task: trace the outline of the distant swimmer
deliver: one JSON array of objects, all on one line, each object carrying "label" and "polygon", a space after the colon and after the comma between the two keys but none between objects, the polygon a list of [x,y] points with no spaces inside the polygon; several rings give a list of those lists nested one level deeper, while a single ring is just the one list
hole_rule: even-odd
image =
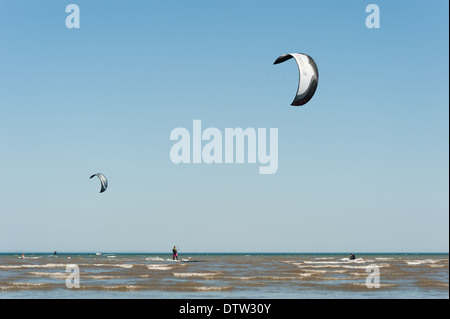
[{"label": "distant swimmer", "polygon": [[71,257],[69,256],[67,258],[69,261]]},{"label": "distant swimmer", "polygon": [[349,259],[350,260],[355,260],[356,257],[355,256],[353,253],[351,253]]},{"label": "distant swimmer", "polygon": [[55,250],[54,252],[54,256],[57,256],[57,252]]},{"label": "distant swimmer", "polygon": [[23,253],[21,257],[22,260],[25,259],[25,254]]},{"label": "distant swimmer", "polygon": [[173,252],[173,260],[176,260],[174,259],[178,260],[178,255],[176,246],[174,246],[172,250]]}]

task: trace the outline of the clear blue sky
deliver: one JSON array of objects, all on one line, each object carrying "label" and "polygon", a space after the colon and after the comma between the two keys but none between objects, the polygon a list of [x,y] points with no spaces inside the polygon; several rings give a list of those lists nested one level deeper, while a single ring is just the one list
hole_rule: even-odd
[{"label": "clear blue sky", "polygon": [[[449,30],[448,1],[188,1],[24,1],[0,0],[0,251],[24,252],[39,251],[168,252],[173,245],[190,252],[449,252]],[[191,128],[193,119],[201,119],[203,127],[279,128],[279,168],[275,175],[258,175],[258,164],[173,164],[169,158],[171,130],[177,127]],[[302,108],[290,107],[298,84],[298,70],[292,60],[279,65],[271,64],[279,55],[290,52],[307,53],[315,59],[319,69],[319,86],[313,99]],[[372,2],[380,7],[381,28],[366,29],[366,6]],[[73,2],[80,7],[80,29],[67,29],[65,6]],[[99,180],[89,180],[91,173],[103,172],[109,179],[109,190],[99,195]]]}]

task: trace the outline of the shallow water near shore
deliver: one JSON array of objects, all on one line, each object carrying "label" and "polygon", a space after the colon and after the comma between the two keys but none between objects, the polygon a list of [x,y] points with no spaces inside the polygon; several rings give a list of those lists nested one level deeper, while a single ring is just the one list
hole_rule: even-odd
[{"label": "shallow water near shore", "polygon": [[[238,298],[261,299],[317,299],[340,298],[371,299],[436,299],[449,298],[449,271],[448,254],[393,253],[385,254],[358,254],[356,260],[349,260],[345,254],[255,253],[223,254],[193,253],[180,254],[178,261],[173,261],[170,254],[120,253],[60,253],[56,256],[49,253],[26,254],[23,260],[20,254],[0,254],[0,299],[7,299],[60,299],[71,298],[80,299],[101,298],[137,299],[144,298],[155,299]],[[75,274],[79,280],[79,288],[73,286]]]}]

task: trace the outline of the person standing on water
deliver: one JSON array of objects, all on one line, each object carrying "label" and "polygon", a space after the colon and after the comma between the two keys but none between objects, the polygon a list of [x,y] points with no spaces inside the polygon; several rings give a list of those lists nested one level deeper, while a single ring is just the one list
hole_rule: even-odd
[{"label": "person standing on water", "polygon": [[176,260],[174,259],[178,260],[178,255],[176,246],[174,246],[172,250],[173,252],[173,260]]}]

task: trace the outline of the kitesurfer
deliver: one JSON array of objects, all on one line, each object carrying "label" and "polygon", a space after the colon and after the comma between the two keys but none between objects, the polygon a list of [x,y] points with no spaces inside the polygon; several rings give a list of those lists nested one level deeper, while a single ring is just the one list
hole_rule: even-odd
[{"label": "kitesurfer", "polygon": [[178,260],[178,255],[176,246],[174,246],[172,250],[173,254],[173,260],[176,260],[174,259]]}]

